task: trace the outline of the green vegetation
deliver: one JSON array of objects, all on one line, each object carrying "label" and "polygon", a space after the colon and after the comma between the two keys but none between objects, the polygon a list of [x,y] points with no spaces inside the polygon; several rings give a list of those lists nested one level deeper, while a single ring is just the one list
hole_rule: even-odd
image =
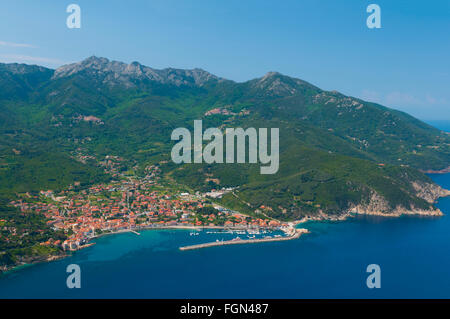
[{"label": "green vegetation", "polygon": [[[24,215],[7,207],[7,202],[23,193],[49,189],[58,190],[76,184],[80,188],[109,180],[97,163],[108,155],[121,156],[127,163],[119,169],[138,176],[145,165],[160,163],[166,185],[178,190],[207,191],[224,187],[238,187],[219,201],[222,205],[252,214],[262,214],[287,220],[320,213],[339,214],[357,204],[366,202],[373,191],[385,198],[390,207],[430,208],[431,204],[418,197],[411,182],[432,183],[420,170],[440,170],[450,166],[450,136],[404,113],[337,93],[324,91],[306,82],[274,73],[243,83],[213,79],[196,86],[189,77],[180,85],[127,76],[128,85],[113,82],[110,71],[94,72],[87,68],[68,76],[53,78],[54,70],[33,66],[0,64],[0,195],[3,200],[0,204],[1,219],[33,235],[21,238],[3,234],[0,240],[0,265],[5,265],[23,255],[49,254],[34,243],[59,236],[46,227],[43,216]],[[183,126],[191,130],[195,119],[203,119],[203,127],[280,127],[280,171],[274,175],[259,175],[259,164],[209,165],[204,164],[176,165],[170,161],[170,150],[174,143],[170,138],[173,129]],[[228,114],[204,115],[208,111],[216,108],[228,110]],[[90,155],[96,159],[80,160],[80,155]]]},{"label": "green vegetation", "polygon": [[17,264],[19,262],[25,262],[44,259],[50,255],[58,255],[62,254],[62,250],[58,247],[52,246],[43,246],[39,244],[47,241],[51,239],[56,240],[62,240],[66,238],[65,234],[58,232],[54,232],[45,222],[45,218],[41,215],[34,213],[23,213],[7,206],[3,198],[0,202],[0,269]]}]

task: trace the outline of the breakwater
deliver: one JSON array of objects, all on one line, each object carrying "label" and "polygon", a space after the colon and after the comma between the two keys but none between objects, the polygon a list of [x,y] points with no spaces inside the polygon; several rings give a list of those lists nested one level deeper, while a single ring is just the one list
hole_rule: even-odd
[{"label": "breakwater", "polygon": [[204,248],[216,246],[230,245],[239,244],[244,244],[261,243],[266,242],[283,241],[290,240],[298,238],[303,234],[310,233],[307,229],[302,228],[300,229],[294,229],[288,236],[282,237],[269,238],[251,239],[245,239],[247,240],[240,239],[236,239],[224,241],[209,242],[207,243],[193,245],[185,246],[178,248],[183,251],[187,250],[191,250]]}]

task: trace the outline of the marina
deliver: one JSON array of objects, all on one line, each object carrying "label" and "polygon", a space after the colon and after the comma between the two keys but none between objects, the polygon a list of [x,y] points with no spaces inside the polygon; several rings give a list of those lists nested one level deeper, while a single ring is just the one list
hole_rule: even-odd
[{"label": "marina", "polygon": [[265,236],[264,238],[254,239],[241,239],[237,237],[231,240],[223,241],[216,240],[215,242],[211,242],[200,244],[185,246],[180,247],[179,250],[184,251],[188,250],[192,250],[211,247],[218,246],[240,244],[247,244],[268,242],[279,241],[283,241],[295,239],[299,238],[303,234],[305,234],[309,232],[307,229],[302,228],[298,229],[293,229],[287,236],[281,237],[282,236],[277,237]]}]

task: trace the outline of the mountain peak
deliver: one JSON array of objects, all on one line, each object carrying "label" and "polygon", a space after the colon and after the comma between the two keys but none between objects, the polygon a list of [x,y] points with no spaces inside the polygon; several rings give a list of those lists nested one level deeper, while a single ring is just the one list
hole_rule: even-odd
[{"label": "mountain peak", "polygon": [[262,78],[263,79],[272,77],[277,76],[282,76],[282,74],[278,72],[274,71],[270,71],[266,73]]},{"label": "mountain peak", "polygon": [[201,86],[210,81],[222,81],[224,80],[203,70],[198,68],[190,70],[168,68],[160,70],[151,68],[143,65],[135,61],[129,64],[116,61],[112,61],[107,58],[92,56],[82,61],[62,66],[56,70],[53,79],[68,77],[85,72],[108,85],[116,85],[120,84],[129,87],[135,86],[135,80],[147,80],[165,84],[172,84],[178,86],[184,85]]},{"label": "mountain peak", "polygon": [[301,92],[302,88],[309,87],[314,89],[319,90],[319,89],[309,83],[299,79],[290,77],[282,74],[278,72],[271,71],[266,73],[263,77],[250,81],[255,89],[261,90],[265,92],[265,95],[280,96],[288,96],[297,94]]},{"label": "mountain peak", "polygon": [[108,59],[104,57],[98,57],[94,55],[92,56],[91,56],[82,61],[82,63],[109,63],[109,59]]}]

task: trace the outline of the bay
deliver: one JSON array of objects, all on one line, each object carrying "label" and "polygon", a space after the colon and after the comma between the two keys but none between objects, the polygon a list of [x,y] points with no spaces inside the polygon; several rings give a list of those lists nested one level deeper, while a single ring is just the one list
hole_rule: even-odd
[{"label": "bay", "polygon": [[[0,277],[0,298],[450,298],[450,198],[442,198],[437,205],[445,215],[441,217],[403,217],[399,218],[359,217],[342,222],[311,222],[301,226],[310,229],[311,233],[291,241],[217,247],[188,251],[179,251],[180,246],[218,239],[231,239],[232,234],[212,234],[202,231],[196,236],[191,236],[189,230],[144,230],[139,237],[131,232],[98,238],[95,246],[76,252],[73,256],[57,261],[29,266]],[[77,264],[81,267],[82,289],[69,289],[66,285],[66,267],[70,264]],[[378,264],[381,268],[381,289],[369,289],[366,284],[367,273],[365,268],[370,264]],[[430,176],[439,184],[450,190],[450,174]],[[440,128],[446,130],[450,128],[449,122],[439,123]]]}]

